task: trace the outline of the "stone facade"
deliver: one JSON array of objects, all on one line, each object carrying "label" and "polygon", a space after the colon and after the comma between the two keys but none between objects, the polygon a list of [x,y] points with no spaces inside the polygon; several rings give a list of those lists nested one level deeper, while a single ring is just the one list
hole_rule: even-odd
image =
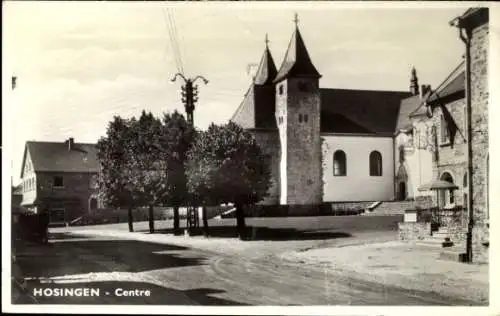
[{"label": "stone facade", "polygon": [[473,165],[472,182],[474,191],[473,192],[474,224],[472,234],[472,251],[473,261],[478,262],[488,262],[489,237],[488,184],[489,184],[488,177],[489,150],[488,143],[489,139],[488,130],[488,75],[487,71],[488,65],[488,36],[489,30],[488,19],[481,24],[473,28],[470,41],[471,63],[471,97],[472,111],[471,115],[472,131],[473,157],[472,156]]},{"label": "stone facade", "polygon": [[289,78],[279,84],[276,90],[276,113],[280,135],[282,156],[280,164],[281,176],[281,204],[313,204],[322,202],[321,157],[320,121],[320,93],[317,79],[301,78]]},{"label": "stone facade", "polygon": [[[464,178],[467,172],[467,145],[466,140],[467,134],[465,126],[466,122],[466,106],[464,97],[442,105],[444,107],[436,107],[433,112],[433,116],[429,120],[427,125],[430,130],[435,126],[436,135],[429,136],[437,138],[437,147],[438,151],[433,163],[433,179],[442,179],[446,174],[450,175],[453,183],[460,188],[454,191],[452,200],[450,197],[450,192],[441,192],[440,201],[442,206],[447,205],[453,206],[457,205],[466,206],[467,202],[464,202],[464,195],[466,191],[464,184]],[[445,128],[444,124],[452,125],[449,139],[445,140],[442,134]],[[443,118],[445,110],[449,113],[450,122]],[[433,194],[434,198],[437,196]]]},{"label": "stone facade", "polygon": [[423,240],[425,238],[431,236],[431,222],[398,222],[399,239],[405,241]]},{"label": "stone facade", "polygon": [[[91,173],[45,172],[37,172],[37,186],[36,190],[37,202],[37,210],[41,211],[46,210],[50,211],[57,210],[65,210],[57,215],[57,221],[63,221],[62,214],[64,214],[64,221],[70,221],[78,217],[91,211],[92,206],[96,208],[100,206],[98,200],[92,201],[90,200],[96,196],[97,190],[97,174]],[[54,186],[55,177],[62,177],[62,186],[58,187]]]}]

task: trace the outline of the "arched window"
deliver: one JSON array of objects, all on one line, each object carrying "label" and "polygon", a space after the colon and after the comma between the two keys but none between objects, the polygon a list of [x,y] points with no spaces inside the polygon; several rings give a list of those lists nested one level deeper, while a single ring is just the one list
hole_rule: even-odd
[{"label": "arched window", "polygon": [[448,124],[444,115],[441,115],[441,123],[440,121],[441,127],[441,142],[442,144],[446,144],[450,142],[450,137],[449,133]]},{"label": "arched window", "polygon": [[[447,190],[445,191],[441,191],[441,203],[445,204],[441,206],[443,206],[447,204],[453,204],[455,203],[454,196],[454,191],[452,190]],[[442,180],[447,181],[453,184],[454,182],[453,177],[447,172],[446,172],[442,174],[441,179]]]},{"label": "arched window", "polygon": [[370,154],[369,158],[370,168],[370,176],[382,176],[382,157],[379,151],[372,151]]},{"label": "arched window", "polygon": [[334,176],[346,176],[346,154],[342,150],[338,150],[334,153],[333,160],[334,158],[333,166],[333,170]]}]

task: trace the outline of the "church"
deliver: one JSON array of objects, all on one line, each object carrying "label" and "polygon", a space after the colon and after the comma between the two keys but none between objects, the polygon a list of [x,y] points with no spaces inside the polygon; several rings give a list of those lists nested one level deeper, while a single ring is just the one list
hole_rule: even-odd
[{"label": "church", "polygon": [[321,75],[311,59],[297,23],[281,66],[277,69],[267,43],[257,71],[249,88],[231,120],[252,133],[263,150],[271,156],[272,186],[264,204],[315,204],[327,202],[389,201],[397,198],[406,199],[413,195],[397,191],[405,184],[396,183],[396,137],[407,126],[409,114],[418,107],[430,89],[429,85],[419,88],[415,70],[412,70],[409,91],[380,91],[325,88],[320,86]]}]

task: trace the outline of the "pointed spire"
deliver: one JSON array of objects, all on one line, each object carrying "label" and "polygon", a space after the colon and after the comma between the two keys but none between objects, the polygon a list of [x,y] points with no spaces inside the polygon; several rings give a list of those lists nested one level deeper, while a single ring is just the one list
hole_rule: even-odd
[{"label": "pointed spire", "polygon": [[265,40],[265,50],[260,62],[259,67],[254,78],[254,85],[263,85],[270,84],[276,76],[277,72],[276,66],[275,64],[268,46],[269,42],[268,36],[266,33]]},{"label": "pointed spire", "polygon": [[410,87],[410,91],[412,94],[413,95],[418,95],[419,93],[419,87],[418,80],[415,67],[412,67],[411,74]]},{"label": "pointed spire", "polygon": [[276,83],[291,76],[306,77],[320,78],[321,76],[313,64],[310,58],[298,27],[298,16],[296,13],[294,20],[295,26],[295,30],[290,41],[286,54],[277,76],[274,82]]}]

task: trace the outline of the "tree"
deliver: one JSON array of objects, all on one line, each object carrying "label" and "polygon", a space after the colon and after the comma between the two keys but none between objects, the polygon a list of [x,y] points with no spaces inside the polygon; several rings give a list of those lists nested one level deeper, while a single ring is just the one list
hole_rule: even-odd
[{"label": "tree", "polygon": [[197,201],[206,205],[210,204],[215,205],[232,202],[236,206],[237,227],[240,238],[245,239],[245,223],[243,209],[243,205],[259,202],[265,197],[271,184],[270,157],[264,154],[251,134],[234,123],[230,123],[219,126],[211,124],[206,132],[199,133],[188,153],[186,170],[188,190]]},{"label": "tree", "polygon": [[166,162],[166,193],[164,203],[173,206],[174,212],[174,234],[177,234],[179,229],[179,207],[188,201],[189,197],[187,193],[187,182],[185,170],[185,165],[187,153],[192,144],[195,133],[194,127],[186,121],[183,115],[176,111],[171,114],[164,114],[161,127],[162,131],[159,140],[159,146],[164,155]]},{"label": "tree", "polygon": [[128,211],[128,219],[129,231],[133,233],[133,220],[132,211],[135,204],[133,188],[128,177],[129,159],[129,153],[126,146],[132,141],[131,126],[135,124],[133,120],[126,120],[116,115],[108,125],[105,137],[100,138],[97,144],[97,155],[100,165],[99,185],[100,191],[100,195],[106,205],[118,208],[121,207],[126,207]]},{"label": "tree", "polygon": [[164,132],[161,121],[153,116],[152,113],[147,113],[143,111],[139,119],[131,127],[132,140],[127,146],[129,162],[128,167],[129,179],[134,188],[133,193],[134,199],[143,205],[148,207],[149,215],[149,231],[154,234],[154,207],[166,200],[167,188],[166,170],[167,170],[165,153],[160,144],[164,138],[162,133]]}]

